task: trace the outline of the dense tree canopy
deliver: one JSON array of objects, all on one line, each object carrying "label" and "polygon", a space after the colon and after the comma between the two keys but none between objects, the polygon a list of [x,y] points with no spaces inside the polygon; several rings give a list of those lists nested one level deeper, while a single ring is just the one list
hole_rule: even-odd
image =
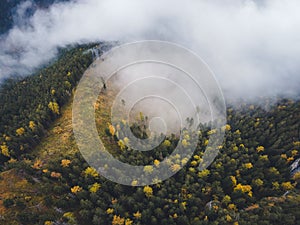
[{"label": "dense tree canopy", "polygon": [[[199,171],[197,167],[202,161],[203,152],[209,140],[209,134],[216,132],[208,124],[199,126],[197,149],[191,159],[181,158],[178,154],[168,160],[170,170],[178,172],[172,177],[154,185],[138,186],[138,180],[132,180],[132,186],[125,186],[111,182],[98,173],[93,167],[89,166],[78,151],[70,126],[72,120],[63,107],[68,101],[79,79],[92,60],[92,55],[82,53],[93,45],[62,51],[60,57],[48,67],[37,72],[32,76],[18,79],[8,80],[2,85],[0,94],[1,108],[0,135],[2,171],[17,171],[23,179],[21,184],[26,187],[30,184],[39,188],[34,192],[24,191],[3,197],[3,206],[10,216],[8,221],[4,216],[0,218],[6,224],[12,221],[21,224],[108,224],[122,225],[137,224],[193,224],[278,224],[297,224],[300,218],[299,176],[297,172],[291,174],[290,167],[300,156],[300,123],[300,101],[283,99],[271,104],[251,105],[244,103],[240,107],[228,106],[227,125],[222,128],[226,133],[224,142],[219,148],[220,154],[207,169]],[[121,121],[117,126],[113,126],[108,119],[109,115],[105,101],[111,98],[110,87],[108,82],[107,90],[101,93],[98,101],[95,105],[97,128],[109,150],[119,160],[137,165],[144,165],[145,173],[152,173],[154,168],[160,166],[160,161],[170,154],[179,141],[175,135],[170,135],[153,151],[141,153],[128,148],[129,138],[118,139],[122,126],[128,126],[137,137],[147,138],[146,122],[147,112],[141,113],[138,120],[131,124]],[[185,133],[183,144],[188,147],[193,134]],[[51,134],[39,144],[46,131]],[[67,125],[61,125],[60,117],[63,117]],[[269,105],[268,110],[261,105]]]},{"label": "dense tree canopy", "polygon": [[12,78],[4,81],[0,87],[0,100],[1,104],[0,111],[0,144],[2,152],[0,159],[1,164],[10,157],[17,157],[27,152],[39,143],[40,139],[53,120],[59,116],[61,107],[69,100],[73,89],[81,77],[86,68],[91,64],[92,60],[91,54],[83,54],[83,52],[92,46],[81,46],[81,47],[65,50],[61,50],[59,58],[46,68],[38,71],[33,76],[29,76],[25,78]]}]

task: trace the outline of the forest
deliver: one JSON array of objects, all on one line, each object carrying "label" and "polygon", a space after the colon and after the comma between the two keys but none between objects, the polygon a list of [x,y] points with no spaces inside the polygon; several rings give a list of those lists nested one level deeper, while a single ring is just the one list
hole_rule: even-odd
[{"label": "forest", "polygon": [[60,114],[60,107],[66,103],[72,94],[72,91],[82,74],[92,61],[92,54],[82,54],[85,50],[89,49],[89,45],[76,48],[61,50],[59,58],[46,68],[42,69],[35,74],[26,78],[18,77],[9,78],[1,83],[0,94],[0,100],[1,104],[0,113],[1,117],[0,126],[0,133],[1,153],[0,162],[2,163],[11,157],[17,157],[27,152],[39,143],[40,139],[44,134],[46,130],[50,125]]},{"label": "forest", "polygon": [[[101,224],[124,225],[138,224],[142,225],[169,224],[179,225],[218,224],[300,224],[300,172],[299,165],[300,151],[300,101],[282,98],[272,101],[266,98],[256,104],[244,103],[227,105],[227,124],[222,128],[226,133],[224,143],[218,147],[220,152],[216,159],[207,169],[199,171],[197,167],[202,161],[203,152],[209,141],[209,136],[213,131],[208,124],[199,126],[197,148],[190,160],[176,155],[169,160],[169,169],[177,172],[174,176],[164,181],[157,181],[155,185],[138,186],[138,180],[132,180],[132,186],[119,185],[106,179],[85,161],[78,149],[72,131],[72,99],[77,84],[83,73],[94,60],[90,49],[103,43],[86,45],[75,46],[60,50],[58,58],[28,77],[17,77],[5,80],[0,88],[0,142],[1,150],[0,199],[0,224],[43,224],[47,225],[66,224]],[[151,173],[154,167],[159,167],[162,159],[170,154],[179,141],[175,135],[167,136],[161,145],[152,151],[143,154],[126,147],[126,143],[130,142],[129,138],[117,139],[122,126],[129,126],[135,135],[142,138],[146,137],[145,124],[147,112],[143,112],[134,124],[128,124],[122,121],[116,127],[109,123],[109,105],[114,91],[108,84],[107,91],[101,93],[95,107],[97,128],[99,133],[111,153],[121,161],[143,165],[146,172]],[[184,140],[187,147],[191,137],[186,133]],[[181,165],[185,165],[180,171]]]}]

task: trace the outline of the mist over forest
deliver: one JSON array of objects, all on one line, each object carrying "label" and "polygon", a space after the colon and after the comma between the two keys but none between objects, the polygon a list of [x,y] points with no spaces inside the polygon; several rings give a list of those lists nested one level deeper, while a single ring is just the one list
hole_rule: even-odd
[{"label": "mist over forest", "polygon": [[191,1],[187,4],[180,0],[165,0],[160,2],[143,0],[122,1],[118,0],[83,0],[79,1],[56,2],[51,5],[52,1],[22,1],[20,5],[15,4],[12,16],[12,23],[2,35],[0,41],[0,74],[2,78],[14,75],[27,75],[57,55],[57,49],[70,45],[87,43],[99,41],[118,41],[122,43],[148,39],[153,39],[174,42],[192,50],[206,62],[215,74],[227,98],[246,98],[287,96],[294,97],[299,95],[299,69],[298,56],[300,52],[299,37],[299,30],[300,18],[299,14],[300,4],[297,0],[284,1],[276,0],[268,0],[256,1],[248,0],[204,1]]},{"label": "mist over forest", "polygon": [[[230,225],[275,224],[294,225],[300,222],[300,65],[300,2],[296,0],[166,0],[159,1],[141,0],[2,0],[0,8],[0,224],[57,225],[207,225],[226,224]],[[116,166],[113,161],[127,166],[133,173]],[[158,60],[147,60],[148,54],[155,52]],[[128,46],[138,46],[132,51],[122,51]],[[155,48],[147,48],[158,41],[162,44]],[[90,93],[96,94],[95,101],[90,103]],[[105,147],[94,146],[95,140]],[[114,74],[110,80],[103,75]],[[199,122],[196,117],[206,118]],[[203,72],[195,74],[189,72],[199,71]],[[86,80],[91,82],[84,86]]]}]

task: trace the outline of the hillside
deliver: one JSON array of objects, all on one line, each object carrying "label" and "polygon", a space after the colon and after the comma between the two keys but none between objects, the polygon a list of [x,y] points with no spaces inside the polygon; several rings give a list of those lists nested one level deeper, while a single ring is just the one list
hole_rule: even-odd
[{"label": "hillside", "polygon": [[[137,181],[133,181],[133,186],[125,186],[111,182],[100,175],[85,162],[77,148],[72,131],[72,95],[70,90],[63,101],[59,100],[65,91],[65,82],[58,82],[54,87],[52,81],[36,82],[38,75],[11,83],[9,89],[3,89],[1,94],[3,102],[15,102],[11,96],[20,96],[20,85],[27,84],[27,93],[32,88],[42,90],[46,87],[45,102],[49,120],[32,148],[28,148],[19,153],[12,151],[9,155],[2,155],[3,165],[0,184],[0,224],[9,224],[148,224],[278,224],[299,224],[300,215],[299,172],[291,176],[290,166],[300,155],[300,122],[300,101],[282,99],[272,104],[265,100],[263,104],[252,105],[244,103],[241,107],[228,106],[228,123],[226,127],[226,140],[220,148],[220,153],[212,165],[201,172],[197,170],[208,139],[209,127],[204,126],[200,128],[199,144],[191,160],[174,176],[155,185],[142,187],[135,187]],[[178,141],[175,136],[170,136],[151,154],[138,154],[123,146],[117,137],[118,128],[109,126],[108,108],[115,93],[114,89],[108,84],[108,89],[100,94],[96,107],[96,121],[99,133],[113,155],[123,161],[131,160],[138,164],[152,164],[152,167],[159,167],[159,161],[171,152]],[[20,126],[11,121],[16,121],[17,112],[14,117],[6,117],[4,128],[10,126],[12,132],[3,136],[2,141],[10,148],[33,139],[28,118],[24,123],[26,139],[21,139],[22,135],[10,138]],[[134,124],[123,124],[131,127],[137,136],[147,135],[143,129],[143,117]],[[22,107],[22,101],[13,109],[20,114],[31,115],[36,111],[36,107]],[[170,170],[174,170],[188,161],[176,156],[170,160]],[[60,106],[58,115],[49,104],[55,89],[56,101]],[[70,65],[63,69],[62,77],[53,79],[71,79],[67,76],[69,71],[76,74]],[[75,52],[82,55],[83,47],[71,50],[76,64],[80,58]],[[64,56],[44,71],[64,65]],[[28,94],[25,102],[34,102],[39,100],[32,101],[35,95]],[[75,86],[80,75],[73,80]],[[151,174],[151,166],[147,168]]]},{"label": "hillside", "polygon": [[[286,225],[300,225],[300,110],[299,73],[300,33],[299,0],[279,1],[254,0],[220,1],[156,1],[46,0],[1,0],[0,9],[0,225],[257,225],[281,224]],[[214,130],[212,125],[218,118],[202,107],[215,107],[218,111],[223,102],[223,96],[211,94],[217,89],[207,77],[198,77],[210,65],[224,93],[226,105],[226,123]],[[77,98],[82,76],[92,77],[95,70],[101,79],[99,83],[91,79],[92,92],[102,86],[96,102],[85,104],[86,98]],[[150,40],[157,40],[160,45],[146,45],[149,51],[143,52],[144,47],[134,47],[135,51],[129,52],[121,47],[119,52],[100,57],[114,46],[135,41]],[[198,169],[206,162],[205,153],[211,154],[211,137],[220,131],[225,133],[224,140],[216,146],[220,153],[206,169]],[[166,114],[168,129],[164,137],[161,125],[156,133],[151,129],[151,119],[159,117],[157,112],[158,108]],[[178,101],[179,108],[188,109],[189,101],[183,98],[184,94],[192,101],[206,99],[205,103],[195,106],[190,117],[182,116],[174,103]],[[95,113],[88,122],[74,119],[76,103],[81,106],[82,111]],[[154,100],[138,104],[149,97],[160,97],[175,108],[174,113]],[[93,143],[97,134],[103,143],[111,161],[107,160]],[[127,165],[138,166],[128,174],[126,169],[120,169],[111,163],[112,158]],[[203,110],[205,119],[211,116],[215,121],[197,125],[193,115],[201,115]],[[171,102],[159,94],[160,89],[167,95],[175,91]],[[106,66],[116,69],[108,81],[104,77],[109,74]],[[193,91],[197,86],[206,96],[200,96]],[[163,173],[174,174],[165,180],[161,181]],[[181,46],[188,55],[174,51]],[[77,132],[75,125],[90,129]],[[109,181],[108,176],[120,178],[117,182]],[[165,74],[158,82],[156,74],[161,72]],[[172,154],[181,143],[180,154]],[[197,143],[193,155],[183,154],[194,150],[193,143]],[[87,138],[79,142],[78,133]],[[170,49],[164,46],[165,41],[174,47]],[[181,121],[177,121],[172,117],[177,113]],[[85,155],[81,146],[89,146]],[[143,145],[143,141],[151,136],[150,142]],[[148,87],[157,89],[149,95]],[[204,60],[194,61],[196,54]],[[83,86],[82,97],[88,97]],[[180,130],[172,133],[180,122]],[[134,88],[127,93],[123,90],[129,87]],[[177,79],[186,74],[189,79]],[[130,176],[141,171],[142,176]],[[91,161],[96,162],[97,168],[92,167]],[[117,105],[115,111],[111,113],[111,107]],[[145,81],[134,84],[133,80]],[[137,151],[143,148],[151,151]],[[171,85],[163,85],[168,80]],[[146,97],[139,95],[145,91]],[[187,129],[195,126],[195,130]]]}]

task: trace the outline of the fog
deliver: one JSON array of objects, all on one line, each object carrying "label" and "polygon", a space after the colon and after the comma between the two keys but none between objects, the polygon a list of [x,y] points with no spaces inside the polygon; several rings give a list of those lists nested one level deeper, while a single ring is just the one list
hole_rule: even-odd
[{"label": "fog", "polygon": [[238,98],[267,97],[284,95],[296,97],[299,93],[300,73],[300,0],[263,0],[259,1],[243,0],[163,0],[159,1],[141,0],[79,0],[66,3],[58,3],[53,5],[48,9],[39,9],[29,18],[25,17],[26,8],[31,6],[30,2],[23,3],[16,12],[14,27],[0,38],[0,79],[15,75],[27,75],[36,68],[48,62],[57,54],[57,48],[73,44],[100,41],[119,41],[124,43],[138,40],[151,39],[164,40],[177,43],[197,53],[209,66],[214,73],[224,93],[226,98]]}]

